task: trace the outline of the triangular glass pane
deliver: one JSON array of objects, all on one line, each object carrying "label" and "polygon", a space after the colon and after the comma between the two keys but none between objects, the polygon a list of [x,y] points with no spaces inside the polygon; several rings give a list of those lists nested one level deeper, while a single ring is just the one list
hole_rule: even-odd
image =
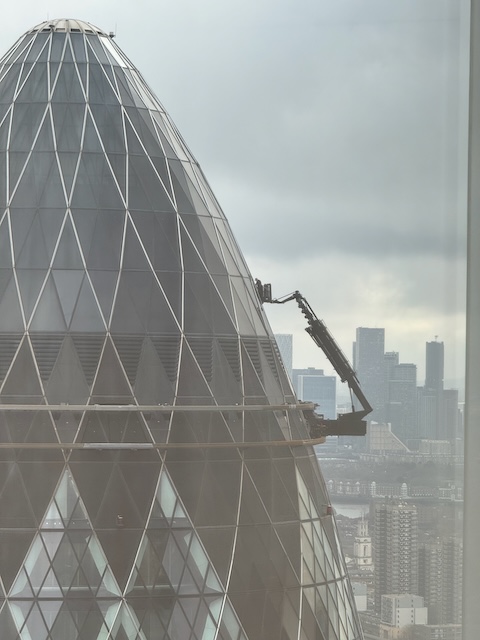
[{"label": "triangular glass pane", "polygon": [[76,70],[75,65],[71,62],[67,61],[67,57],[71,59],[71,54],[68,47],[56,81],[56,83],[52,98],[52,102],[67,103],[76,103],[85,104],[85,96],[82,90]]},{"label": "triangular glass pane", "polygon": [[[18,257],[32,226],[35,215],[35,209],[16,209],[12,206],[10,214],[12,228],[13,246],[15,253],[15,258],[19,258]],[[4,228],[5,221],[2,225],[2,231]]]},{"label": "triangular glass pane", "polygon": [[[149,405],[153,405],[173,402],[174,392],[174,386],[158,356],[157,352],[151,341],[147,339],[145,343],[137,369],[135,387],[135,396],[140,404]],[[165,427],[168,426],[168,419],[166,420],[165,416],[159,414],[153,415],[148,420],[149,428],[153,436],[156,441],[164,441],[165,433]]]},{"label": "triangular glass pane", "polygon": [[[89,67],[89,102],[92,103],[113,105],[118,104],[119,101],[113,90],[109,81],[103,70],[102,65],[91,61]],[[88,44],[93,44],[95,40],[90,40]],[[89,55],[90,59],[91,60],[91,55]]]},{"label": "triangular glass pane", "polygon": [[200,255],[199,252],[193,243],[189,235],[182,226],[180,230],[181,234],[181,249],[183,258],[183,262],[186,273],[187,272],[207,273],[207,268]]},{"label": "triangular glass pane", "polygon": [[244,383],[245,395],[250,396],[265,396],[265,391],[260,380],[256,369],[252,363],[248,353],[242,344],[242,363]]},{"label": "triangular glass pane", "polygon": [[76,104],[54,103],[52,106],[52,113],[55,126],[55,133],[57,149],[60,152],[79,152],[81,145],[81,141],[85,109],[85,104]]},{"label": "triangular glass pane", "polygon": [[[236,291],[235,286],[232,291],[236,314],[236,318],[238,327],[238,332],[242,335],[251,336],[255,336],[257,335],[253,325],[253,321],[249,313],[245,307],[240,297]],[[231,278],[232,283],[236,278]]]},{"label": "triangular glass pane", "polygon": [[[242,274],[242,270],[240,265],[238,261],[236,261],[232,255],[232,251],[229,247],[221,233],[219,233],[219,239],[223,257],[227,267],[228,272],[230,276],[236,276]],[[217,230],[219,227],[217,223]]]},{"label": "triangular glass pane", "polygon": [[83,282],[70,325],[71,332],[99,332],[105,330],[105,323],[103,319],[88,278],[85,278]]},{"label": "triangular glass pane", "polygon": [[32,608],[26,620],[24,628],[22,630],[22,635],[27,638],[34,637],[39,640],[47,640],[48,632],[44,620],[37,603]]},{"label": "triangular glass pane", "polygon": [[17,184],[22,175],[22,185],[30,191],[26,193],[20,193],[13,198],[11,205],[17,207],[36,207],[36,195],[34,171],[32,164],[25,169],[29,154],[26,152],[11,152],[8,158],[9,162],[8,166],[9,170],[9,193],[10,197],[18,191]]},{"label": "triangular glass pane", "polygon": [[19,636],[18,633],[18,629],[13,617],[10,611],[10,606],[16,607],[14,604],[10,605],[7,603],[3,603],[3,606],[0,610],[0,627],[2,631],[2,640],[18,640]]},{"label": "triangular glass pane", "polygon": [[125,126],[126,139],[129,155],[129,157],[133,155],[145,156],[146,152],[141,142],[139,134],[136,130],[132,123],[130,118],[125,114],[124,118]]},{"label": "triangular glass pane", "polygon": [[88,550],[83,560],[85,575],[89,581],[93,581],[93,565],[95,565],[96,570],[101,578],[98,584],[97,591],[97,596],[104,597],[107,595],[112,595],[120,596],[121,592],[108,563],[104,552],[99,542],[94,535],[89,540]]},{"label": "triangular glass pane", "polygon": [[145,108],[145,104],[139,104],[140,108],[135,108],[127,107],[126,110],[128,117],[144,146],[148,155],[151,156],[164,157],[164,155],[157,136],[155,128],[152,122],[149,110]]},{"label": "triangular glass pane", "polygon": [[[185,288],[187,288],[187,283],[192,295],[189,301],[190,306],[196,303],[197,310],[199,307],[207,319],[209,327],[209,331],[217,335],[236,335],[237,332],[233,323],[220,296],[215,288],[209,275],[193,273],[185,274]],[[185,298],[185,314],[186,320],[191,318],[195,313],[193,305],[187,308],[187,301]],[[186,330],[194,333],[198,332],[192,328],[188,328],[186,323]]]},{"label": "triangular glass pane", "polygon": [[25,269],[48,269],[50,265],[50,256],[47,250],[43,234],[39,216],[35,216],[29,230],[17,259],[17,267]]},{"label": "triangular glass pane", "polygon": [[214,236],[210,236],[213,232],[213,223],[210,217],[208,220],[211,226],[210,233],[207,233],[205,226],[208,223],[202,221],[207,219],[196,216],[182,216],[182,222],[185,226],[189,234],[207,267],[210,274],[215,274],[226,275],[226,269],[218,242]]},{"label": "triangular glass pane", "polygon": [[189,349],[185,346],[182,351],[182,355],[178,382],[177,393],[178,397],[198,397],[211,398],[212,394],[205,381],[202,373],[196,361],[192,355]]},{"label": "triangular glass pane", "polygon": [[[56,79],[59,72],[60,64],[59,62],[53,61],[53,57],[52,60],[48,63],[50,68],[50,75],[49,92],[51,96],[51,94],[54,88]],[[56,43],[56,39],[54,42]]]},{"label": "triangular glass pane", "polygon": [[0,302],[0,316],[2,319],[2,331],[17,331],[22,332],[24,326],[14,278],[12,277],[7,286],[4,294]]},{"label": "triangular glass pane", "polygon": [[53,500],[48,509],[44,519],[40,528],[49,530],[52,529],[65,529],[65,524],[60,514],[57,506]]},{"label": "triangular glass pane", "polygon": [[51,373],[64,339],[64,333],[57,334],[59,333],[37,333],[31,334],[30,338],[32,342],[33,349],[38,368],[42,380],[48,380]]},{"label": "triangular glass pane", "polygon": [[30,318],[46,276],[48,272],[46,270],[28,269],[17,269],[17,274],[18,284],[22,301],[22,304],[25,316],[27,322],[29,322]]},{"label": "triangular glass pane", "polygon": [[52,569],[50,569],[40,590],[38,594],[38,598],[62,598],[63,594],[54,572]]},{"label": "triangular glass pane", "polygon": [[178,213],[183,213],[192,214],[196,213],[194,207],[184,172],[182,167],[182,163],[178,160],[169,159],[170,174],[174,190]]},{"label": "triangular glass pane", "polygon": [[126,234],[123,255],[123,268],[129,270],[139,270],[148,271],[150,268],[145,254],[145,250],[141,243],[130,219],[127,218]]},{"label": "triangular glass pane", "polygon": [[124,395],[128,396],[132,394],[125,374],[122,368],[116,352],[111,342],[107,340],[102,356],[95,382],[94,388],[91,394],[101,396],[115,396]]},{"label": "triangular glass pane", "polygon": [[99,214],[98,210],[80,209],[71,208],[71,212],[74,224],[80,243],[81,251],[86,258],[89,255],[90,249],[95,232],[96,221]]},{"label": "triangular glass pane", "polygon": [[82,88],[85,94],[87,93],[88,87],[88,74],[87,69],[88,67],[86,63],[83,63],[77,62],[77,69],[79,74],[80,82]]},{"label": "triangular glass pane", "polygon": [[117,88],[119,92],[121,104],[125,107],[128,106],[134,106],[134,103],[132,95],[132,91],[126,79],[124,74],[123,69],[114,68],[115,75]]},{"label": "triangular glass pane", "polygon": [[85,39],[83,35],[79,33],[70,33],[70,43],[72,47],[74,60],[77,62],[86,62],[86,58]]},{"label": "triangular glass pane", "polygon": [[3,222],[0,227],[0,269],[9,269],[12,265],[12,251],[8,226],[8,221],[6,216]]},{"label": "triangular glass pane", "polygon": [[[52,368],[48,373],[49,380],[44,391],[49,404],[59,404],[64,403],[81,405],[87,402],[89,395],[89,387],[87,383],[79,360],[71,338],[67,336],[64,341],[60,352]],[[64,419],[63,425],[57,425],[58,433],[63,435],[62,440],[70,441],[75,432],[78,425],[74,418],[71,414]]]},{"label": "triangular glass pane", "polygon": [[52,208],[43,208],[38,211],[37,216],[40,221],[40,224],[42,231],[48,256],[52,257],[65,216],[65,208],[58,209]]},{"label": "triangular glass pane", "polygon": [[125,527],[120,534],[124,541],[124,545],[121,550],[118,548],[119,530],[100,528],[98,530],[98,540],[104,551],[111,573],[114,577],[120,591],[124,592],[128,578],[129,578],[142,537],[142,530],[135,525],[133,529]]},{"label": "triangular glass pane", "polygon": [[0,335],[0,379],[3,380],[10,367],[18,347],[22,336],[19,334],[15,335],[9,334]]},{"label": "triangular glass pane", "polygon": [[[120,261],[125,220],[125,211],[103,211],[97,217],[94,229],[94,234],[91,240],[87,261],[87,267],[90,269],[113,270],[118,270],[120,265]],[[85,235],[90,233],[90,228],[84,230]],[[81,237],[81,246],[85,247],[84,241]],[[77,216],[74,214],[75,223],[77,226]],[[86,248],[84,248],[84,255],[87,255]],[[88,220],[89,228],[92,220]]]},{"label": "triangular glass pane", "polygon": [[[74,308],[77,301],[84,276],[84,272],[79,270],[73,270],[73,266],[71,270],[63,270],[55,268],[52,271],[53,278],[54,280],[67,325],[70,323]],[[54,262],[56,263],[59,256],[58,251]],[[65,231],[61,238],[65,240]]]},{"label": "triangular glass pane", "polygon": [[110,271],[90,270],[89,273],[94,290],[101,309],[105,318],[109,319],[111,314],[113,299],[118,278],[118,274],[114,271]]},{"label": "triangular glass pane", "polygon": [[[10,528],[12,522],[8,523],[6,518],[2,518],[2,527],[6,527],[0,533],[0,551],[2,566],[2,583],[6,593],[10,590],[12,583],[24,561],[33,538],[34,531],[20,528]],[[31,526],[28,522],[29,519],[24,519],[24,522],[20,524],[20,527],[27,526]],[[1,504],[3,509],[9,504],[2,499]],[[2,628],[0,622],[0,630]]]},{"label": "triangular glass pane", "polygon": [[76,334],[72,335],[73,342],[83,370],[86,379],[88,384],[92,384],[95,374],[97,370],[101,352],[105,341],[105,336],[103,332],[101,335],[83,334]]},{"label": "triangular glass pane", "polygon": [[21,68],[21,64],[16,64],[11,66],[8,72],[3,76],[1,84],[0,99],[0,103],[5,104],[11,104],[13,99],[16,86],[18,80],[18,76]]},{"label": "triangular glass pane", "polygon": [[27,102],[22,104],[15,103],[12,113],[10,150],[28,152],[32,149],[33,143],[46,109],[45,105],[34,104]]},{"label": "triangular glass pane", "polygon": [[52,276],[50,275],[42,292],[31,322],[30,327],[31,331],[54,331],[61,332],[65,331],[67,327],[58,295]]},{"label": "triangular glass pane", "polygon": [[[35,63],[27,80],[17,95],[15,102],[18,103],[24,102],[31,103],[46,103],[48,96],[47,67],[45,63]],[[28,63],[27,62],[23,69],[25,70]]]},{"label": "triangular glass pane", "polygon": [[111,170],[116,180],[118,186],[124,199],[126,200],[126,181],[127,161],[127,157],[126,153],[108,153],[107,155]]},{"label": "triangular glass pane", "polygon": [[81,153],[80,162],[74,184],[72,193],[70,194],[71,206],[72,208],[77,209],[83,208],[93,210],[98,207],[98,190],[96,187],[95,183],[86,172],[84,165],[84,159],[85,155]]},{"label": "triangular glass pane", "polygon": [[[23,589],[31,587],[35,594],[37,594],[42,585],[45,578],[50,568],[50,560],[43,544],[41,537],[38,534],[29,552],[24,564],[23,571],[15,582],[11,591],[11,595],[20,595]],[[24,577],[26,575],[29,587],[25,584]]]},{"label": "triangular glass pane", "polygon": [[142,349],[144,339],[143,336],[114,336],[113,340],[123,366],[131,384],[135,384],[136,375]]},{"label": "triangular glass pane", "polygon": [[67,216],[65,223],[54,258],[52,267],[57,270],[66,269],[70,270],[83,268],[83,261],[81,256],[70,216]]},{"label": "triangular glass pane", "polygon": [[[2,395],[14,395],[35,396],[42,395],[42,392],[36,368],[28,340],[24,340],[17,354],[12,367],[4,383],[2,391]],[[1,303],[0,305],[0,313],[1,311]]]},{"label": "triangular glass pane", "polygon": [[60,175],[58,165],[58,163],[53,163],[50,169],[48,176],[41,176],[40,178],[43,183],[43,188],[39,202],[39,206],[44,209],[61,207],[62,205],[67,206],[66,197]]},{"label": "triangular glass pane", "polygon": [[60,165],[60,170],[64,183],[68,202],[71,198],[71,193],[73,182],[79,159],[79,153],[59,152],[58,156]]},{"label": "triangular glass pane", "polygon": [[126,151],[123,127],[122,110],[120,106],[110,106],[103,104],[90,104],[91,112],[98,129],[101,133],[104,147],[107,154],[122,154],[124,167],[126,159],[124,155]]},{"label": "triangular glass pane", "polygon": [[180,269],[180,255],[178,237],[177,215],[170,213],[165,213],[131,212],[132,218],[143,245],[155,270],[162,270],[171,271]]},{"label": "triangular glass pane", "polygon": [[166,159],[162,152],[162,157],[156,156],[150,157],[160,178],[169,196],[173,202],[174,198],[173,193],[168,166]]},{"label": "triangular glass pane", "polygon": [[47,109],[46,115],[41,125],[40,130],[36,139],[34,148],[35,152],[53,152],[55,148],[54,138],[53,133],[51,121],[50,113]]}]

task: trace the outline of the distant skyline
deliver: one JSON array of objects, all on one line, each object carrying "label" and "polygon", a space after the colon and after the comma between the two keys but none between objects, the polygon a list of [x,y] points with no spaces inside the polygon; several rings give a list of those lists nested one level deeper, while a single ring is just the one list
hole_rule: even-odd
[{"label": "distant skyline", "polygon": [[[77,17],[116,33],[126,54],[134,58],[198,160],[233,229],[253,276],[272,283],[275,297],[300,289],[350,358],[356,326],[386,328],[386,349],[400,351],[401,361],[418,363],[420,381],[424,376],[424,345],[437,335],[445,344],[446,377],[464,378],[464,327],[468,46],[466,0],[406,0],[398,4],[376,0],[304,0],[300,5],[292,0],[232,3],[209,0],[200,4],[187,0],[153,6],[145,0],[114,2],[21,0],[4,11],[0,47],[3,54],[15,39],[34,24],[50,18]],[[294,333],[294,367],[316,366],[332,372],[305,332],[302,314],[292,304],[266,309],[275,333]]]}]

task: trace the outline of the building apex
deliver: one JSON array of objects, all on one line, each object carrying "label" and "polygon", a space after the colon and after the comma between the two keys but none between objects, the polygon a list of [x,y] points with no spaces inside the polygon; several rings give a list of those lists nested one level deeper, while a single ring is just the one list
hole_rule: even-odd
[{"label": "building apex", "polygon": [[90,23],[81,20],[75,19],[62,18],[60,19],[48,20],[37,25],[28,30],[26,33],[47,32],[53,31],[56,32],[67,32],[93,34],[108,36],[107,33]]}]

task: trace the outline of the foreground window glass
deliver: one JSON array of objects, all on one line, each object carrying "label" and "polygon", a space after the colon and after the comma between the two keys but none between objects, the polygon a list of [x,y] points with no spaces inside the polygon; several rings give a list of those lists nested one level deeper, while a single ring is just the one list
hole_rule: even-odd
[{"label": "foreground window glass", "polygon": [[[293,243],[286,233],[270,231],[275,240],[258,260],[259,269],[269,270],[279,297],[300,287],[319,316],[323,317],[354,364],[363,390],[373,407],[366,439],[331,438],[316,449],[332,500],[364,630],[368,637],[462,637],[464,380],[469,30],[469,3],[440,3],[426,2],[330,6],[319,21],[327,34],[314,59],[327,81],[312,97],[318,100],[318,126],[309,131],[319,150],[312,163],[317,189],[309,187],[310,210],[294,218],[297,229],[308,216],[310,241]],[[285,338],[293,333],[293,379],[298,397],[318,403],[317,412],[329,418],[332,401],[341,412],[350,410],[350,399],[341,386],[330,388],[334,368],[299,331],[306,325],[283,307],[273,307],[270,315],[288,362],[292,355],[292,345]],[[273,253],[279,244],[285,249],[285,264],[278,266]],[[293,259],[301,260],[302,272],[298,271]],[[266,235],[258,233],[259,245]]]}]

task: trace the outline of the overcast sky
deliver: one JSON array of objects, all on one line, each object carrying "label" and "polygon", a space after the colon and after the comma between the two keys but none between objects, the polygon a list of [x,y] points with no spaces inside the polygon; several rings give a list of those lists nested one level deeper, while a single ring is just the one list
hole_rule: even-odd
[{"label": "overcast sky", "polygon": [[[19,0],[2,9],[1,54],[28,28],[48,18],[80,18],[116,34],[116,41],[142,74],[169,112],[204,171],[227,216],[254,276],[272,284],[275,297],[299,289],[331,330],[350,359],[356,326],[386,327],[386,349],[399,351],[401,361],[419,365],[419,382],[423,382],[425,343],[436,335],[445,342],[447,378],[461,378],[464,364],[464,331],[466,160],[468,52],[466,0],[204,0],[161,2],[114,0]],[[303,330],[303,317],[292,303],[267,309],[274,332],[294,333],[294,367],[325,366],[327,374],[332,371]]]}]

